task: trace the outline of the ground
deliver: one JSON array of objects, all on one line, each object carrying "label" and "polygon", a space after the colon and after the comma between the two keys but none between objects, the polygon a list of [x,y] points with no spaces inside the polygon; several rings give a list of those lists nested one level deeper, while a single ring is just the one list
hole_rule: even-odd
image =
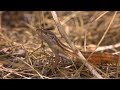
[{"label": "ground", "polygon": [[[63,64],[58,66],[60,67],[54,69],[52,68],[52,64],[54,60],[54,54],[49,47],[46,42],[40,38],[39,34],[33,29],[30,28],[50,28],[52,27],[52,32],[59,38],[62,43],[66,44],[66,42],[64,38],[59,33],[55,23],[50,12],[51,11],[2,11],[0,14],[0,22],[0,61],[1,65],[0,74],[0,78],[8,79],[21,78],[21,79],[26,78],[39,78],[37,79],[44,78],[62,78],[60,79],[67,78],[94,78],[94,77],[87,68],[82,63],[78,65],[75,62],[76,68],[73,65],[66,62],[62,63]],[[57,11],[58,17],[65,31],[68,35],[72,42],[74,42],[75,46],[81,50],[84,51],[85,38],[86,36],[86,51],[88,52],[92,52],[93,50],[97,45],[103,36],[106,30],[108,29],[108,31],[99,46],[101,47],[118,44],[120,41],[120,24],[119,26],[120,18],[120,14],[118,11],[116,15],[114,14],[117,12],[111,11],[113,12],[103,11]],[[99,63],[99,65],[95,65],[97,71],[105,78],[118,78],[120,77],[119,72],[119,70],[115,63]],[[111,49],[101,50],[100,53],[101,51],[104,55],[104,52],[113,53],[119,52],[120,49],[119,46]],[[110,23],[112,19],[114,19],[111,25],[110,25]],[[26,23],[27,23],[32,27],[27,26]],[[90,47],[93,46],[95,47]]]}]

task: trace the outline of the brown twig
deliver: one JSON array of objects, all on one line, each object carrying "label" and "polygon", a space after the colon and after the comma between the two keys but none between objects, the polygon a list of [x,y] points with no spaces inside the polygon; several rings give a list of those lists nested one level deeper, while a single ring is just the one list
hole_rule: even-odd
[{"label": "brown twig", "polygon": [[90,58],[94,53],[101,43],[106,35],[111,25],[112,24],[117,13],[117,12],[116,10],[107,28],[102,37],[98,43],[95,49],[90,55],[87,59],[88,61]]},{"label": "brown twig", "polygon": [[104,12],[98,17],[94,20],[92,20],[92,19],[91,17],[90,23],[94,22],[93,21],[97,21],[98,20],[103,16],[109,12],[110,11],[106,11]]},{"label": "brown twig", "polygon": [[86,64],[85,65],[96,78],[103,78],[90,64],[85,58],[82,54],[75,46],[73,43],[72,41],[71,43],[71,41],[68,37],[61,24],[59,20],[55,11],[51,11],[51,13],[55,22],[58,29],[60,33],[65,39],[72,49],[79,57],[79,59],[84,63],[82,64]]},{"label": "brown twig", "polygon": [[18,58],[16,59],[18,59],[23,62],[23,63],[27,65],[32,69],[39,75],[41,79],[48,78],[46,79],[51,79],[51,78],[44,76],[41,74],[32,66],[25,61]]},{"label": "brown twig", "polygon": [[97,48],[96,51],[101,51],[105,50],[112,49],[120,47],[120,43],[116,43],[118,44],[106,46],[102,46]]}]

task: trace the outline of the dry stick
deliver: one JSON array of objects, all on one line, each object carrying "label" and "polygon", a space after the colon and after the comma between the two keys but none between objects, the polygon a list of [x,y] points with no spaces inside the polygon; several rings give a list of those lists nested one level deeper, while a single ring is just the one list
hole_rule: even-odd
[{"label": "dry stick", "polygon": [[82,11],[78,11],[76,12],[75,12],[64,19],[61,23],[63,25],[70,20],[70,19],[75,17],[76,15],[77,17],[77,13],[78,14]]},{"label": "dry stick", "polygon": [[3,71],[10,72],[6,75],[2,77],[4,78],[13,73],[13,74],[17,74],[18,76],[18,71],[17,73],[14,69],[6,68],[2,66],[0,67],[0,71]]},{"label": "dry stick", "polygon": [[[109,12],[110,11],[105,11],[105,12],[100,15],[100,16],[95,19],[95,21],[99,20],[100,18]],[[94,20],[89,21],[92,23]]]},{"label": "dry stick", "polygon": [[[84,51],[86,51],[86,42],[87,30],[85,28],[84,36],[85,36],[84,41]],[[81,27],[83,27],[84,29],[84,25],[81,13],[79,18],[81,23]],[[106,76],[107,75],[98,68],[93,65],[93,66],[96,70],[100,72],[104,75]],[[77,72],[78,74],[78,71],[82,70],[84,66],[84,63],[77,71],[75,74],[75,76]],[[80,73],[79,72],[79,74],[80,74]]]},{"label": "dry stick", "polygon": [[[85,30],[84,35],[84,51],[86,51],[86,41],[87,31],[88,30],[84,29]],[[82,16],[82,14],[80,14],[80,17],[81,27],[84,28],[84,24]]]},{"label": "dry stick", "polygon": [[6,78],[11,75],[11,73],[6,74],[8,75],[3,76],[3,79],[7,79]]},{"label": "dry stick", "polygon": [[110,49],[114,49],[120,47],[120,43],[116,43],[118,44],[106,46],[102,46],[97,48],[96,51],[101,51]]},{"label": "dry stick", "polygon": [[107,13],[110,11],[107,11],[102,14],[97,18],[94,20],[96,21],[106,14]]},{"label": "dry stick", "polygon": [[95,11],[95,12],[90,18],[88,23],[93,22],[96,16],[98,16],[100,13],[97,11]]},{"label": "dry stick", "polygon": [[[96,21],[102,17],[104,15],[110,11],[107,11],[105,12],[95,19],[95,21]],[[108,47],[106,45],[107,48],[106,49],[109,48],[113,48],[114,47],[115,48],[117,46],[118,48],[119,44],[116,44],[118,45],[113,46],[112,45]],[[98,69],[98,68],[94,66],[94,68],[95,68],[99,71],[106,76],[104,72],[100,71],[100,69]],[[87,59],[88,61],[89,59],[93,54],[95,51],[93,51]],[[99,44],[96,48],[96,51],[99,51],[101,49],[98,49]],[[84,41],[84,46],[85,44],[85,39]],[[102,49],[104,49],[106,48],[102,47]],[[91,22],[93,22],[92,20]],[[85,35],[86,35],[86,34],[85,33]],[[86,37],[85,38],[86,40]],[[102,41],[101,40],[101,42],[102,42]],[[84,47],[85,49],[85,46]]]},{"label": "dry stick", "polygon": [[23,63],[27,65],[37,73],[41,78],[42,79],[46,78],[47,79],[51,79],[51,78],[41,75],[36,69],[25,61],[18,58],[16,59],[18,59],[23,62]]},{"label": "dry stick", "polygon": [[62,26],[59,20],[55,11],[51,11],[51,13],[55,22],[58,29],[60,33],[65,39],[72,49],[79,57],[79,58],[82,62],[84,65],[85,63],[85,65],[95,77],[100,78],[104,78],[92,67],[89,63],[88,61],[87,63],[87,61],[80,51],[77,49],[73,43],[72,41],[71,43],[71,41],[68,37],[65,31],[64,31]]},{"label": "dry stick", "polygon": [[116,10],[115,14],[114,14],[112,19],[111,20],[109,25],[108,26],[101,39],[97,45],[95,49],[89,56],[87,59],[88,61],[90,58],[94,53],[101,43],[106,35],[111,25],[112,24],[115,17],[117,13],[117,12]]},{"label": "dry stick", "polygon": [[4,79],[10,75],[11,74],[15,74],[19,76],[23,77],[27,79],[31,79],[27,77],[20,74],[18,74],[20,73],[15,71],[15,70],[9,68],[1,67],[1,70],[8,72],[9,72],[7,75],[3,76],[3,80]]},{"label": "dry stick", "polygon": [[110,65],[108,65],[106,69],[106,73],[108,77],[110,75],[108,74]]},{"label": "dry stick", "polygon": [[57,68],[60,73],[61,71],[61,75],[62,73],[65,77],[66,78],[68,79],[68,76],[58,68]]},{"label": "dry stick", "polygon": [[[79,18],[81,25],[82,28],[84,28],[84,24],[82,16],[82,14],[80,14]],[[84,51],[86,51],[86,40],[87,30],[85,29],[84,37],[85,35],[84,44]],[[74,76],[78,74],[78,71],[80,76],[80,73],[84,66],[84,63],[76,72],[74,75]],[[79,73],[79,71],[80,71],[80,72]]]},{"label": "dry stick", "polygon": [[36,31],[36,28],[29,24],[30,23],[23,22],[23,24],[24,24],[30,28],[31,29],[35,31]]},{"label": "dry stick", "polygon": [[112,24],[117,13],[117,11],[115,11],[115,12],[110,22],[110,23],[107,28],[102,37],[97,45],[95,49],[89,56],[87,59],[88,61],[90,58],[94,53],[101,43],[106,35],[111,25]]}]

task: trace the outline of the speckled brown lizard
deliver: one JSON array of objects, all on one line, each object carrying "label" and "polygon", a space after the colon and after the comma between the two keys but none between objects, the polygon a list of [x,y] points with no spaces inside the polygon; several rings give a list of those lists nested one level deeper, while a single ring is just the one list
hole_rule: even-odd
[{"label": "speckled brown lizard", "polygon": [[[68,59],[69,59],[69,58],[68,54],[73,56],[76,57],[78,56],[72,51],[72,49],[65,45],[58,39],[54,33],[49,30],[45,30],[41,29],[40,31],[38,28],[39,33],[41,30],[41,37],[49,46],[55,55],[56,60],[58,60],[55,62],[59,62],[57,61],[61,59],[59,58],[62,57]],[[108,62],[113,63],[118,63],[119,57],[119,55],[114,55],[111,53],[101,53],[97,52],[99,53],[94,53],[88,61],[94,64],[106,63],[110,63]],[[81,51],[84,57],[85,55],[85,58],[89,58],[87,57],[89,56],[91,52],[85,52]]]}]

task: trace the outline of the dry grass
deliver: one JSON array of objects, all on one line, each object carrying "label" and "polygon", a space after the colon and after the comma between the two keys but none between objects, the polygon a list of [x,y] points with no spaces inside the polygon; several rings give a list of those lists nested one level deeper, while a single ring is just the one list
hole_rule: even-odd
[{"label": "dry grass", "polygon": [[[90,78],[94,78],[92,74],[90,72],[82,63],[78,65],[78,64],[74,63],[76,64],[76,69],[71,63],[67,62],[60,63],[58,68],[54,69],[52,68],[52,64],[54,60],[54,54],[49,47],[40,37],[35,30],[31,29],[24,23],[28,23],[31,27],[39,28],[44,27],[42,28],[47,28],[53,26],[54,26],[54,30],[52,30],[56,35],[62,42],[63,43],[65,43],[65,41],[60,35],[55,25],[54,21],[50,12],[46,11],[42,12],[42,11],[38,12],[32,11],[26,11],[21,12],[17,11],[17,12],[13,11],[9,12],[4,11],[0,13],[0,64],[1,62],[0,71],[0,78],[7,79],[13,79],[17,78],[22,79],[31,79],[35,78],[39,79],[43,78],[50,79],[54,79],[58,78],[62,79],[67,78],[65,79]],[[105,46],[114,45],[120,42],[120,24],[119,26],[120,18],[120,14],[118,11],[115,17],[106,34],[106,36],[104,33],[108,27],[112,18],[115,13],[116,12],[88,11],[83,11],[79,12],[73,11],[59,11],[57,13],[62,24],[66,32],[69,36],[76,46],[78,48],[84,51],[93,51],[94,47],[90,47],[90,46],[94,46],[96,47],[98,43],[103,36],[103,34],[105,36],[103,40],[102,41],[99,46]],[[117,66],[113,63],[103,63],[92,67],[94,67],[104,78],[120,78],[119,67],[120,66]],[[114,53],[119,52],[120,49],[118,45],[118,47],[102,50],[100,51],[103,52],[107,52]]]}]

